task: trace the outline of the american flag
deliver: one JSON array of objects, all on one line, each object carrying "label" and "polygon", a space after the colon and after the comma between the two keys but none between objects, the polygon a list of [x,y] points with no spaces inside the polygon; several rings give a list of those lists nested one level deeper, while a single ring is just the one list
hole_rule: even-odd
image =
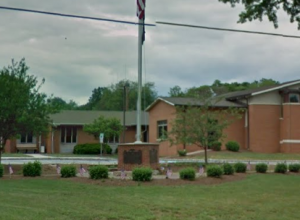
[{"label": "american flag", "polygon": [[204,167],[201,165],[200,165],[199,169],[199,173],[201,176],[204,172]]},{"label": "american flag", "polygon": [[247,170],[250,171],[251,169],[251,167],[250,160],[247,165]]},{"label": "american flag", "polygon": [[60,176],[61,172],[61,168],[57,163],[56,168],[57,174],[59,174]]},{"label": "american flag", "polygon": [[84,166],[80,165],[80,175],[83,176],[83,174],[87,171],[82,167]]},{"label": "american flag", "polygon": [[143,21],[142,25],[143,23],[143,33],[141,37],[142,37],[142,45],[145,40],[145,27],[144,23],[145,19],[145,4],[146,0],[137,0],[137,17],[140,18],[138,19]]},{"label": "american flag", "polygon": [[121,171],[121,179],[124,180],[126,176],[125,170],[123,168]]},{"label": "american flag", "polygon": [[13,169],[11,165],[9,163],[9,173],[10,175],[13,174]]},{"label": "american flag", "polygon": [[171,168],[168,168],[167,170],[167,174],[166,172],[167,176],[165,177],[170,178],[171,178],[172,174],[172,172]]},{"label": "american flag", "polygon": [[137,16],[140,20],[143,19],[144,19],[145,15],[145,0],[137,0]]}]

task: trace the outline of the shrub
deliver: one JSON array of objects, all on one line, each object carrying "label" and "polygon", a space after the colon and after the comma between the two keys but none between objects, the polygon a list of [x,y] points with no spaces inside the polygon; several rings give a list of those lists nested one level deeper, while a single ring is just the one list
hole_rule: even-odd
[{"label": "shrub", "polygon": [[267,169],[268,169],[268,165],[264,163],[258,163],[257,165],[256,163],[255,169],[257,173],[266,173]]},{"label": "shrub", "polygon": [[240,173],[245,173],[247,168],[247,165],[243,163],[239,162],[237,163],[235,163],[234,166],[235,172]]},{"label": "shrub", "polygon": [[0,164],[0,177],[3,177],[4,172],[4,168],[2,164]]},{"label": "shrub", "polygon": [[275,167],[275,173],[286,173],[287,171],[287,165],[284,163],[278,163]]},{"label": "shrub", "polygon": [[228,141],[225,146],[226,146],[226,149],[230,151],[237,152],[238,152],[240,147],[238,142],[234,141]]},{"label": "shrub", "polygon": [[[76,154],[100,154],[101,144],[99,143],[88,143],[84,144],[81,144],[75,145],[74,150],[73,148],[73,153]],[[103,143],[102,145],[102,149],[103,153],[110,154],[112,153],[112,148],[107,144]]]},{"label": "shrub", "polygon": [[151,168],[141,167],[139,168],[135,168],[132,172],[132,177],[134,181],[150,181],[152,178],[152,170]]},{"label": "shrub", "polygon": [[183,150],[178,150],[179,157],[180,156],[186,156],[187,152],[185,149]]},{"label": "shrub", "polygon": [[23,176],[31,176],[29,177],[41,176],[42,170],[42,164],[38,161],[34,161],[33,163],[31,162],[28,163],[23,165],[23,170],[22,168],[23,174]]},{"label": "shrub", "polygon": [[91,180],[92,179],[104,179],[108,178],[108,168],[106,166],[100,165],[96,165],[98,166],[93,166],[89,168],[89,172]]},{"label": "shrub", "polygon": [[221,149],[222,143],[217,141],[218,142],[213,142],[211,145],[211,149],[215,151],[220,151]]},{"label": "shrub", "polygon": [[223,171],[224,175],[230,175],[234,174],[234,169],[232,165],[228,163],[225,163],[223,166]]},{"label": "shrub", "polygon": [[300,168],[300,164],[290,164],[289,167],[289,171],[292,172],[299,172]]},{"label": "shrub", "polygon": [[206,172],[208,177],[215,177],[219,178],[223,175],[223,171],[221,167],[217,165],[211,165],[207,167]]},{"label": "shrub", "polygon": [[76,176],[76,167],[73,165],[66,165],[62,167],[61,170],[61,177],[65,178],[74,177]]},{"label": "shrub", "polygon": [[195,170],[196,169],[190,168],[185,168],[179,171],[180,177],[180,179],[191,180],[195,180],[196,175]]}]

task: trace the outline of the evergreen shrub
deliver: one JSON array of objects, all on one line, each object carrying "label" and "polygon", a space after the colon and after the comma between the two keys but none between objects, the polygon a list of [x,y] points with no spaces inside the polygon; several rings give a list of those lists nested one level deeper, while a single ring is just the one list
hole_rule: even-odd
[{"label": "evergreen shrub", "polygon": [[234,164],[234,168],[236,173],[245,173],[247,168],[247,165],[241,162],[236,163]]},{"label": "evergreen shrub", "polygon": [[108,167],[101,165],[96,165],[98,166],[93,166],[89,168],[89,172],[91,180],[92,179],[104,179],[108,178]]},{"label": "evergreen shrub", "polygon": [[299,172],[300,168],[300,164],[290,164],[289,167],[289,171],[292,172]]},{"label": "evergreen shrub", "polygon": [[234,141],[228,141],[225,145],[227,150],[235,152],[238,152],[240,147],[238,142]]},{"label": "evergreen shrub", "polygon": [[268,168],[268,165],[265,163],[258,163],[257,165],[256,163],[255,169],[257,173],[266,173]]},{"label": "evergreen shrub", "polygon": [[65,178],[74,177],[76,176],[76,169],[75,165],[66,165],[62,167],[61,170],[61,177]]},{"label": "evergreen shrub", "polygon": [[[73,148],[73,153],[76,154],[100,154],[101,144],[99,143],[88,143],[84,144],[79,144],[75,145],[74,150]],[[108,154],[112,154],[112,148],[107,144],[103,143],[102,146],[102,152]]]},{"label": "evergreen shrub", "polygon": [[233,175],[234,173],[234,167],[230,164],[229,163],[225,163],[223,166],[223,171],[224,175]]},{"label": "evergreen shrub", "polygon": [[275,173],[283,173],[283,174],[287,172],[287,165],[284,163],[278,163],[277,165],[276,163],[275,170],[274,169]]},{"label": "evergreen shrub", "polygon": [[30,162],[27,162],[29,163],[23,165],[22,172],[23,172],[23,176],[31,176],[29,177],[41,176],[42,170],[42,166],[41,162],[37,161],[32,162],[34,163]]},{"label": "evergreen shrub", "polygon": [[152,177],[152,169],[147,167],[141,167],[133,169],[132,173],[132,177],[134,181],[140,181],[144,182],[147,181],[151,181]]},{"label": "evergreen shrub", "polygon": [[207,167],[206,172],[208,177],[215,177],[220,178],[223,174],[223,170],[220,166],[216,165],[211,165]]},{"label": "evergreen shrub", "polygon": [[189,180],[195,180],[196,175],[195,170],[194,168],[188,167],[189,168],[185,168],[179,171],[180,179]]},{"label": "evergreen shrub", "polygon": [[2,164],[0,164],[0,178],[3,177],[4,172],[4,168]]},{"label": "evergreen shrub", "polygon": [[187,152],[185,149],[183,150],[178,150],[179,157],[180,156],[186,156]]}]

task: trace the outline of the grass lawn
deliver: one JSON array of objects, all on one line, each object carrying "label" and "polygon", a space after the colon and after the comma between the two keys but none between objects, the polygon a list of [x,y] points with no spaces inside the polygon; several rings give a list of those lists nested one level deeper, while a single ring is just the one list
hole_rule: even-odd
[{"label": "grass lawn", "polygon": [[0,211],[0,219],[7,220],[27,219],[34,220],[48,220],[52,219],[59,220],[93,220],[108,219],[112,220],[125,219],[146,219],[150,220],[159,219],[171,219],[231,220],[247,220],[251,219],[260,220],[277,220],[298,219],[300,214],[299,204],[300,190],[299,192],[300,175],[249,174],[245,180],[210,186],[205,185],[167,186],[143,186],[143,184],[134,186],[113,187],[79,183],[67,180],[43,179],[28,178],[24,179],[11,179],[0,180],[0,196],[1,200]]},{"label": "grass lawn", "polygon": [[[223,159],[252,160],[300,160],[300,154],[294,154],[274,153],[267,154],[265,153],[257,153],[245,151],[238,152],[222,151],[212,151],[208,152],[208,158],[211,159]],[[200,154],[187,157],[192,158],[204,159],[204,152]]]},{"label": "grass lawn", "polygon": [[4,153],[3,152],[2,157],[31,157],[23,153]]}]

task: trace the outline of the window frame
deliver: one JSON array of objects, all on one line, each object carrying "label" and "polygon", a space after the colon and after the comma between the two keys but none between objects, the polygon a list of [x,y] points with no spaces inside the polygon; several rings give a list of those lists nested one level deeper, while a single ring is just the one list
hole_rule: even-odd
[{"label": "window frame", "polygon": [[168,121],[166,120],[160,120],[158,121],[157,122],[157,139],[160,140],[164,140],[168,137],[166,136],[168,135],[164,136],[163,131],[166,132],[167,135],[168,129]]},{"label": "window frame", "polygon": [[62,126],[61,129],[61,133],[60,131],[61,136],[60,139],[60,143],[65,144],[72,144],[77,143],[77,136],[78,132],[77,127],[69,126]]},{"label": "window frame", "polygon": [[[299,103],[300,102],[300,98],[299,93],[289,93],[288,96],[288,101],[289,103]],[[297,100],[296,102],[295,101],[291,101],[291,100],[293,97],[291,96],[296,96]]]}]

